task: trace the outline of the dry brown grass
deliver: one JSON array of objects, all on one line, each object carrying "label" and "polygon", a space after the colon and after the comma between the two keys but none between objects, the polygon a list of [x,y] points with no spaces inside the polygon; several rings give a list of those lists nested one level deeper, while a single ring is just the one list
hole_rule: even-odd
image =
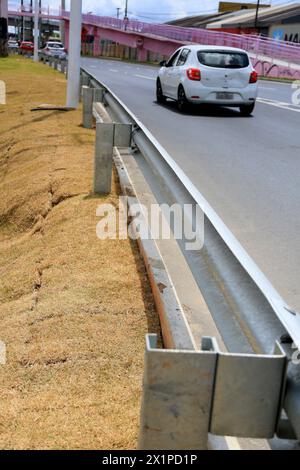
[{"label": "dry brown grass", "polygon": [[112,195],[105,198],[91,196],[91,191],[94,132],[81,128],[81,110],[64,113],[52,111],[31,113],[29,109],[42,103],[64,104],[65,80],[59,73],[24,59],[0,59],[0,79],[7,83],[7,105],[0,107],[0,338],[7,345],[7,364],[0,367],[0,449],[126,449],[135,447],[138,427],[145,332],[158,332],[159,326],[144,266],[135,244],[128,241],[101,241],[96,238],[96,207],[103,201],[116,204],[119,190],[115,180]]}]

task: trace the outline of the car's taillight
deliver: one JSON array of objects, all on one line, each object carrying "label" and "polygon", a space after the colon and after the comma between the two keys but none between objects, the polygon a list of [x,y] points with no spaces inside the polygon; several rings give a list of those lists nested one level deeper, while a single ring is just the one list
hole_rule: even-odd
[{"label": "car's taillight", "polygon": [[199,69],[195,68],[190,68],[188,69],[187,70],[187,76],[190,80],[199,81],[201,80],[201,73]]},{"label": "car's taillight", "polygon": [[253,71],[250,75],[249,83],[256,83],[258,79],[258,73],[255,71]]}]

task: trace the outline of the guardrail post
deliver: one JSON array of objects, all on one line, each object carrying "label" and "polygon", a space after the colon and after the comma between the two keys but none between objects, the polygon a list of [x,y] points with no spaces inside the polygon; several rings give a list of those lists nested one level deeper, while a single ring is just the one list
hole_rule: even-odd
[{"label": "guardrail post", "polygon": [[131,145],[132,129],[132,124],[115,123],[114,142],[114,146],[119,147],[130,147]]},{"label": "guardrail post", "polygon": [[81,92],[79,94],[79,100],[81,103],[82,99],[82,93],[83,87],[89,87],[90,85],[90,80],[88,76],[86,74],[82,73],[81,72],[80,79],[80,88]]},{"label": "guardrail post", "polygon": [[[273,355],[240,354],[221,352],[215,338],[203,337],[201,351],[157,349],[157,335],[146,335],[146,345],[139,448],[143,450],[187,450],[191,449],[198,450],[206,448],[208,433],[219,436],[232,436],[244,438],[273,438],[278,428],[278,422],[282,408],[286,380],[287,356],[280,344],[276,342],[276,347]],[[292,435],[291,429],[286,427],[284,433]]]},{"label": "guardrail post", "polygon": [[60,69],[61,73],[65,74],[65,70],[66,64],[64,60],[63,59],[60,63]]},{"label": "guardrail post", "polygon": [[104,92],[103,88],[93,88],[93,101],[96,103],[103,103],[104,93]]},{"label": "guardrail post", "polygon": [[80,78],[80,82],[81,86],[88,86],[90,85],[90,81],[89,76],[86,76],[88,75],[82,73]]},{"label": "guardrail post", "polygon": [[92,128],[93,122],[93,100],[94,94],[93,89],[83,85],[82,89],[83,113],[83,127],[86,128]]},{"label": "guardrail post", "polygon": [[95,147],[94,170],[94,192],[100,194],[108,194],[111,192],[112,174],[113,155],[114,137],[114,123],[106,123],[96,122],[96,138]]},{"label": "guardrail post", "polygon": [[55,57],[54,59],[54,70],[57,70],[58,66],[58,61]]},{"label": "guardrail post", "polygon": [[217,356],[212,339],[206,338],[210,342],[208,350],[201,353],[197,351],[167,350],[157,349],[157,335],[147,335],[146,342],[145,360],[139,443],[139,450],[207,450],[210,415],[210,410],[212,399]]}]

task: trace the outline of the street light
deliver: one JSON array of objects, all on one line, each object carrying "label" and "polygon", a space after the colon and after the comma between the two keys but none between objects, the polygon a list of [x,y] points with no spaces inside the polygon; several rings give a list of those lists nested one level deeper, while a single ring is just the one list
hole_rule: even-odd
[{"label": "street light", "polygon": [[258,27],[258,17],[260,4],[260,0],[257,0],[256,10],[255,21],[255,29],[259,28]]},{"label": "street light", "polygon": [[34,61],[37,62],[38,62],[39,58],[38,56],[39,40],[39,0],[35,0],[34,7]]},{"label": "street light", "polygon": [[128,20],[128,0],[126,0],[125,5],[125,9],[124,20]]},{"label": "street light", "polygon": [[67,107],[74,108],[78,108],[80,88],[80,67],[81,45],[82,14],[82,0],[72,0],[70,4],[71,11],[70,16],[69,42],[68,67],[67,99]]}]

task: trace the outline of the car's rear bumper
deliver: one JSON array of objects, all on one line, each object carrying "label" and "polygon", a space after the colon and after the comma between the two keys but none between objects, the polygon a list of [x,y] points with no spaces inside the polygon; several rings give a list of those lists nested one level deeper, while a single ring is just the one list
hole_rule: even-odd
[{"label": "car's rear bumper", "polygon": [[46,54],[45,52],[46,57],[49,57],[57,59],[62,59],[62,60],[66,59],[67,55],[66,53],[64,54],[56,54],[47,52]]},{"label": "car's rear bumper", "polygon": [[187,100],[192,103],[199,104],[211,104],[223,106],[234,107],[238,107],[244,105],[252,105],[257,100],[254,98],[247,100],[220,100],[214,99],[216,100],[211,100],[205,99],[207,100],[195,99],[191,99]]},{"label": "car's rear bumper", "polygon": [[[189,84],[185,89],[186,94],[187,98],[190,102],[199,103],[216,104],[230,106],[251,105],[256,100],[257,96],[257,84],[250,84],[244,88],[234,88],[230,89],[218,88],[209,88],[198,84]],[[220,94],[230,94],[230,96],[227,100],[224,96],[220,98]]]}]

